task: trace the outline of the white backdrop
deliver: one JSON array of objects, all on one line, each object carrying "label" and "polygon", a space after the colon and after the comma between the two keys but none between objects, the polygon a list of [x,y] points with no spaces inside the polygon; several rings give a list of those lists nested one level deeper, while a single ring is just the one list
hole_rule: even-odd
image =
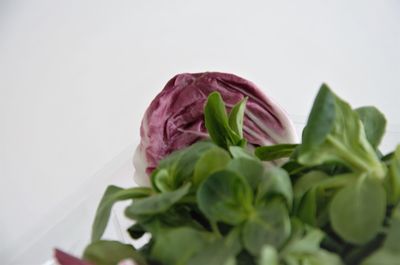
[{"label": "white backdrop", "polygon": [[341,96],[350,101],[354,106],[375,105],[385,113],[389,121],[389,135],[385,143],[392,146],[400,140],[400,121],[398,110],[400,95],[400,0],[276,1],[240,1],[136,0],[132,1],[76,0],[63,1],[45,0],[0,0],[0,203],[1,207],[0,230],[0,261],[15,254],[15,247],[4,252],[5,246],[20,244],[38,225],[52,222],[47,216],[69,204],[68,200],[79,188],[93,180],[94,174],[120,153],[138,139],[140,119],[150,101],[173,75],[180,72],[219,71],[231,72],[252,80],[286,109],[296,122],[302,122],[321,83],[326,82]]}]

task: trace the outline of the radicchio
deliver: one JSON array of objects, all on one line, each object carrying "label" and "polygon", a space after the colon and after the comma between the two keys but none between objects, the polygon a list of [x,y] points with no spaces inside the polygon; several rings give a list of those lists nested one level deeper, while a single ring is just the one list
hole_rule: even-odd
[{"label": "radicchio", "polygon": [[244,136],[250,147],[270,145],[280,143],[296,143],[297,137],[293,124],[283,109],[270,99],[266,97],[256,85],[249,81],[232,74],[215,72],[178,74],[169,81],[164,88],[153,100],[144,115],[140,130],[141,140],[135,153],[134,161],[135,169],[135,181],[141,185],[149,185],[149,174],[156,168],[160,160],[172,152],[183,148],[208,137],[204,122],[204,108],[208,95],[214,91],[219,91],[229,111],[233,105],[245,97],[248,97],[245,113],[243,130]]}]

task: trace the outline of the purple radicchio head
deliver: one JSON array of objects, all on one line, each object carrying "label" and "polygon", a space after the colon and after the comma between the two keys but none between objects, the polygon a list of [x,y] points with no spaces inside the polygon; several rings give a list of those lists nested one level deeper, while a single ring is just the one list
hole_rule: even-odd
[{"label": "purple radicchio head", "polygon": [[136,171],[135,180],[141,185],[148,185],[149,181],[148,175],[157,167],[159,161],[172,152],[188,146],[200,140],[208,138],[207,132],[204,121],[204,108],[209,94],[214,91],[219,91],[229,111],[234,105],[245,97],[248,97],[244,119],[243,134],[250,147],[261,146],[283,143],[295,143],[297,138],[293,124],[283,109],[270,99],[266,97],[256,85],[249,81],[232,74],[213,72],[191,74],[179,74],[172,78],[150,104],[143,118],[140,131],[141,140],[135,154],[134,163]]}]

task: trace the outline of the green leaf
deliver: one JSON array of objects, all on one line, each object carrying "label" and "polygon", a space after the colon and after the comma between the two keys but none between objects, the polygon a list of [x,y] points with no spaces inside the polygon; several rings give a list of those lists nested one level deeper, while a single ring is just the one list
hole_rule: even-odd
[{"label": "green leaf", "polygon": [[292,234],[289,240],[285,245],[281,251],[280,255],[284,261],[288,264],[296,264],[335,265],[341,265],[342,263],[339,257],[333,253],[328,252],[320,247],[321,242],[324,237],[324,233],[321,231],[312,227],[303,224],[296,219],[292,219]]},{"label": "green leaf", "polygon": [[243,138],[243,122],[245,109],[246,107],[247,98],[248,97],[244,98],[235,105],[232,109],[229,115],[229,124],[231,129],[241,138]]},{"label": "green leaf", "polygon": [[257,147],[255,151],[255,155],[260,159],[264,161],[270,161],[279,159],[291,156],[298,144],[275,144],[277,145],[265,146]]},{"label": "green leaf", "polygon": [[260,181],[264,173],[264,167],[262,163],[258,160],[253,158],[238,157],[240,158],[235,158],[231,160],[227,166],[227,169],[237,173],[245,178],[252,189],[255,190],[259,184]]},{"label": "green leaf", "polygon": [[203,264],[212,265],[219,265],[228,263],[230,259],[234,257],[239,253],[241,249],[241,245],[239,239],[240,234],[238,229],[234,229],[226,238],[219,238],[215,240],[209,244],[200,252],[195,255],[188,261],[187,265],[205,265]]},{"label": "green leaf", "polygon": [[189,183],[174,191],[156,194],[152,195],[152,196],[140,199],[134,200],[132,204],[125,209],[125,213],[127,217],[134,219],[138,216],[143,215],[152,215],[164,212],[166,211],[185,196],[189,192],[190,188],[190,184]]},{"label": "green leaf", "polygon": [[329,213],[332,227],[337,234],[345,240],[354,244],[364,244],[376,236],[383,223],[386,210],[386,195],[381,183],[373,178],[366,176],[361,176],[359,180],[352,185],[349,185],[340,190],[333,198],[330,206]]},{"label": "green leaf", "polygon": [[206,247],[208,244],[212,243],[215,238],[214,234],[199,231],[191,228],[185,227],[179,227],[181,228],[172,229],[166,232],[159,235],[151,251],[151,256],[156,260],[166,265],[187,265],[189,260],[196,254]]},{"label": "green leaf", "polygon": [[228,224],[237,225],[244,221],[247,217],[252,208],[251,201],[252,203],[252,194],[251,189],[243,177],[234,172],[226,170],[222,170],[214,173],[203,182],[199,188],[197,194],[197,199],[200,210],[211,220],[216,222],[220,221]]},{"label": "green leaf", "polygon": [[108,222],[113,204],[119,201],[131,199],[147,197],[152,193],[151,189],[144,187],[137,187],[128,189],[124,189],[114,186],[109,186],[106,190],[101,200],[96,212],[95,219],[92,226],[92,230],[91,241],[96,241],[100,239],[103,234]]},{"label": "green leaf", "polygon": [[259,255],[262,249],[266,245],[270,245],[277,248],[281,247],[290,235],[290,220],[286,205],[279,200],[273,200],[266,204],[257,206],[255,213],[251,215],[244,225],[242,234],[244,247],[253,255]]},{"label": "green leaf", "polygon": [[204,111],[205,121],[205,125],[212,140],[218,145],[227,150],[230,145],[240,145],[242,138],[235,131],[231,129],[229,124],[228,117],[224,103],[221,96],[218,92],[212,92],[208,97],[205,107]]},{"label": "green leaf", "polygon": [[263,247],[261,251],[260,258],[258,265],[279,265],[279,260],[277,251],[274,247],[267,245]]},{"label": "green leaf", "polygon": [[400,145],[398,145],[393,155],[390,159],[388,163],[388,174],[384,181],[385,187],[387,191],[388,201],[390,204],[395,205],[399,203],[400,199]]},{"label": "green leaf", "polygon": [[317,223],[317,187],[312,187],[302,198],[300,202],[299,208],[297,210],[297,214],[300,219],[307,224],[315,226]]},{"label": "green leaf", "polygon": [[161,160],[157,168],[153,173],[151,177],[153,186],[155,190],[164,192],[167,191],[172,191],[180,187],[185,183],[192,180],[196,163],[204,153],[210,149],[218,147],[213,143],[209,141],[199,141],[188,147],[184,149],[174,152],[165,158],[166,159]]},{"label": "green leaf", "polygon": [[201,157],[198,160],[195,166],[193,180],[195,186],[197,186],[205,179],[210,175],[215,172],[225,168],[231,159],[229,153],[225,150],[216,146],[216,147],[210,149],[203,153]]},{"label": "green leaf", "polygon": [[375,148],[377,148],[381,141],[385,132],[386,122],[385,116],[375,107],[371,106],[367,106],[361,107],[355,110],[359,116],[360,120],[362,121],[366,137],[369,143]]},{"label": "green leaf", "polygon": [[230,152],[233,158],[243,158],[252,159],[256,159],[253,155],[248,152],[245,148],[238,146],[230,146],[229,148],[229,152]]},{"label": "green leaf", "polygon": [[298,150],[297,158],[302,165],[313,166],[318,165],[332,161],[342,163],[350,168],[355,172],[361,173],[365,172],[379,179],[383,179],[385,175],[385,168],[378,158],[374,149],[368,142],[361,122],[357,113],[351,109],[350,105],[338,97],[324,84],[320,90],[315,101],[306,126],[303,132],[302,143]]},{"label": "green leaf", "polygon": [[94,264],[99,265],[114,265],[118,264],[122,260],[130,259],[134,261],[137,265],[143,265],[147,264],[145,260],[131,245],[123,244],[119,242],[115,241],[105,241],[101,240],[92,243],[88,246],[86,248],[83,255],[84,259]]},{"label": "green leaf", "polygon": [[311,150],[317,147],[325,142],[327,136],[330,134],[334,127],[336,115],[335,106],[335,102],[336,100],[334,95],[328,87],[327,85],[323,84],[320,89],[317,95],[315,100],[305,128],[304,129],[302,137],[302,148],[307,150]]},{"label": "green leaf", "polygon": [[258,187],[256,199],[257,203],[264,200],[267,200],[272,197],[278,195],[284,198],[289,209],[291,209],[293,204],[293,193],[291,181],[289,176],[287,172],[280,168],[275,167],[270,169],[266,171],[262,178]]},{"label": "green leaf", "polygon": [[361,264],[364,265],[398,265],[400,258],[400,207],[398,206],[393,212],[390,222],[390,226],[387,232],[387,236],[381,248],[376,251]]},{"label": "green leaf", "polygon": [[300,177],[296,182],[293,188],[294,196],[297,199],[301,199],[305,193],[313,187],[320,183],[320,182],[329,178],[328,175],[321,171],[314,170],[307,173]]},{"label": "green leaf", "polygon": [[328,221],[328,206],[331,199],[338,190],[357,180],[357,175],[350,173],[334,176],[336,177],[330,177],[319,171],[311,171],[300,178],[295,185],[295,211],[301,220],[308,224],[316,226],[325,225]]}]

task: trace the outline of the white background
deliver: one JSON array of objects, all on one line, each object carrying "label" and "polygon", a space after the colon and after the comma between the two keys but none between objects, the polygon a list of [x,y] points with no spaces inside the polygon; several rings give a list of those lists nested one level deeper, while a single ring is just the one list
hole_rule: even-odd
[{"label": "white background", "polygon": [[127,1],[73,0],[64,1],[44,0],[0,0],[0,239],[0,261],[13,254],[14,249],[4,252],[5,246],[18,244],[37,227],[52,222],[46,216],[69,203],[68,199],[85,183],[94,182],[93,175],[122,151],[133,153],[132,145],[138,138],[140,120],[148,104],[174,74],[181,72],[220,71],[235,73],[253,81],[287,110],[297,123],[303,122],[320,84],[325,81],[341,96],[347,99],[353,106],[375,105],[385,113],[389,121],[389,135],[385,143],[392,148],[400,139],[400,120],[398,110],[400,90],[400,0],[283,1],[243,1],[133,0]]}]

